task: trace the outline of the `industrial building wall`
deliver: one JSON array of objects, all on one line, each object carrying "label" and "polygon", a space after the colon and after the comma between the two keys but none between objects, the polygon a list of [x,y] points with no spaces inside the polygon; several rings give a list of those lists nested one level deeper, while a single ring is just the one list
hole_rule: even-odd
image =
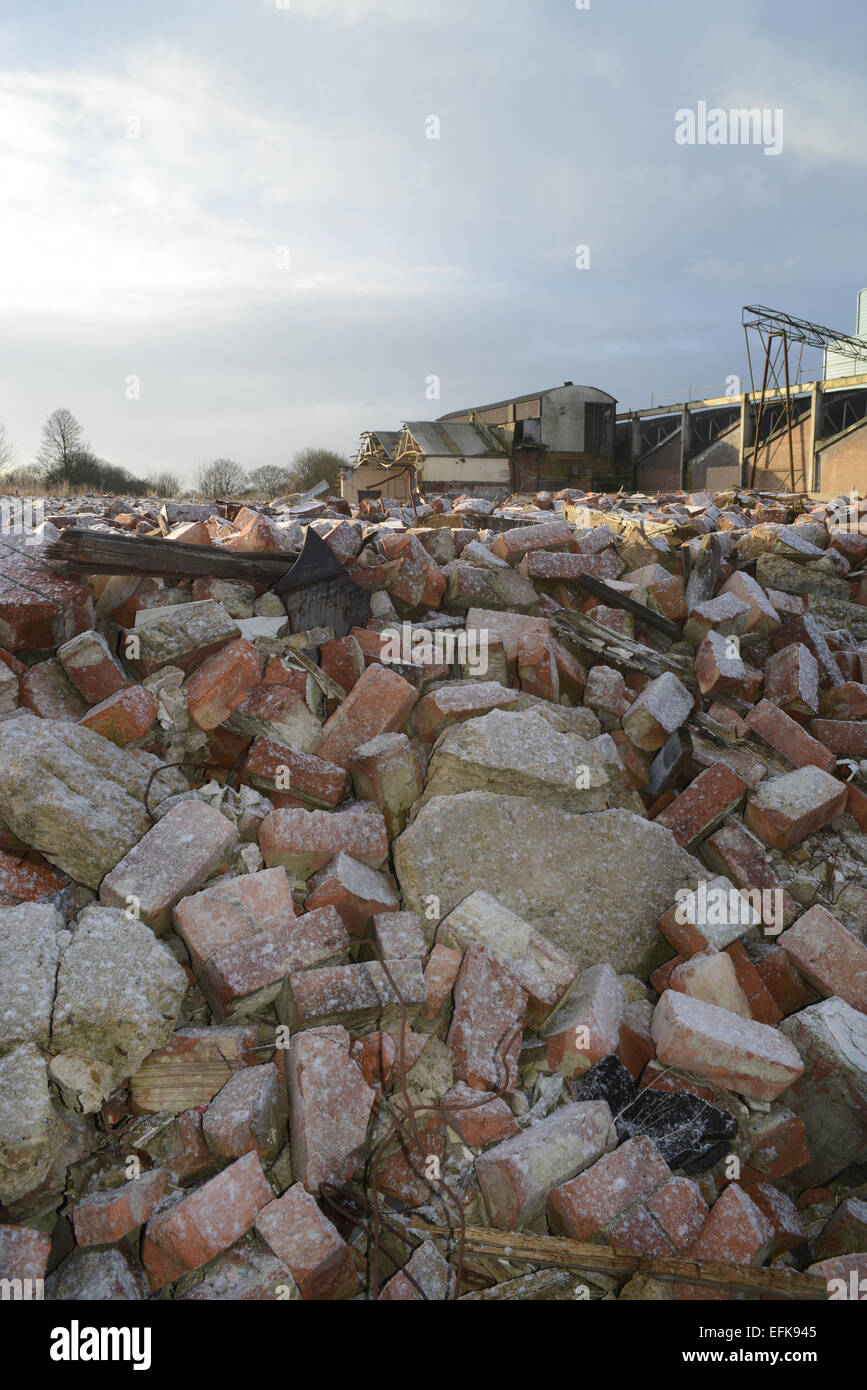
[{"label": "industrial building wall", "polygon": [[367,491],[376,492],[385,497],[394,498],[402,503],[410,501],[410,475],[405,471],[401,472],[395,470],[394,476],[389,476],[388,472],[382,468],[371,465],[362,465],[361,467],[350,470],[341,483],[341,496],[352,505],[358,504],[360,494]]},{"label": "industrial building wall", "polygon": [[848,496],[853,488],[863,497],[867,495],[867,420],[833,444],[819,450],[819,476],[816,490],[822,497],[832,497],[844,494]]},{"label": "industrial building wall", "polygon": [[470,457],[462,461],[450,456],[440,457],[425,457],[422,464],[422,480],[428,491],[435,489],[437,485],[462,487],[476,484],[488,486],[509,486],[510,478],[508,457],[487,456],[479,457]]}]

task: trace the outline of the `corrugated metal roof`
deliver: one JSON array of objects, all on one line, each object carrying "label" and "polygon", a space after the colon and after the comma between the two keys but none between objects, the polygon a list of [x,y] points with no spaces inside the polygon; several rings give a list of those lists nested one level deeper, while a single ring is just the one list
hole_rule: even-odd
[{"label": "corrugated metal roof", "polygon": [[381,431],[370,431],[372,438],[376,440],[389,458],[393,458],[397,447],[401,437],[401,431]]},{"label": "corrugated metal roof", "polygon": [[[474,410],[478,412],[499,408],[505,406],[539,400],[557,390],[562,390],[565,383],[559,383],[556,387],[509,398],[482,405],[477,405],[449,413],[438,418],[442,421],[448,421],[467,414]],[[598,391],[612,401],[617,399],[600,389],[602,388],[572,383],[578,389]]]},{"label": "corrugated metal roof", "polygon": [[439,421],[406,422],[405,428],[421,454],[428,456],[478,457],[495,453],[505,453],[505,449],[494,450],[490,441],[474,425],[459,423],[447,426]]}]

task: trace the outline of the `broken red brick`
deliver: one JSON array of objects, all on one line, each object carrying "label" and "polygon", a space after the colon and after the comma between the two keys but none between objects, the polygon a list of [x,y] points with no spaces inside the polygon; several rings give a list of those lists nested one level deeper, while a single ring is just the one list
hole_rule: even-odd
[{"label": "broken red brick", "polygon": [[476,1170],[489,1219],[493,1226],[502,1230],[521,1229],[544,1212],[550,1195],[615,1146],[617,1141],[610,1109],[604,1100],[568,1103],[521,1133],[494,1146],[476,1159]]},{"label": "broken red brick", "polygon": [[201,663],[184,684],[190,716],[200,728],[209,731],[223,723],[244,701],[252,689],[260,682],[262,670],[261,658],[254,645],[242,637],[229,643]]},{"label": "broken red brick", "polygon": [[144,737],[157,718],[158,708],[156,700],[141,685],[131,684],[90,708],[78,722],[121,747]]},{"label": "broken red brick", "polygon": [[764,670],[764,698],[794,716],[809,717],[818,713],[819,699],[819,670],[817,661],[810,650],[801,643],[784,648],[768,657]]},{"label": "broken red brick", "polygon": [[255,1230],[290,1270],[304,1300],[340,1300],[354,1297],[359,1287],[358,1275],[349,1247],[301,1183],[297,1183],[280,1198],[271,1202],[260,1211],[255,1222]]},{"label": "broken red brick", "polygon": [[390,732],[403,732],[419,695],[413,686],[396,673],[383,666],[371,666],[357,682],[345,700],[325,724],[315,751],[319,757],[348,768],[354,750],[379,734]]},{"label": "broken red brick", "polygon": [[846,787],[818,767],[808,765],[764,782],[747,797],[745,817],[746,825],[769,844],[780,850],[789,849],[836,818],[844,809],[846,802]]},{"label": "broken red brick", "polygon": [[517,1064],[528,1000],[527,994],[484,947],[472,945],[465,954],[454,989],[455,1009],[447,1040],[452,1052],[455,1078],[481,1090],[509,1091],[514,1088],[517,1078]]},{"label": "broken red brick", "polygon": [[323,868],[342,851],[372,868],[379,868],[388,857],[389,845],[385,820],[378,808],[368,803],[361,803],[343,812],[308,811],[297,809],[277,810],[267,817],[260,828],[259,844],[267,866],[281,865],[297,879],[304,881]]},{"label": "broken red brick", "polygon": [[621,1145],[615,1152],[604,1155],[590,1167],[552,1192],[548,1206],[549,1223],[553,1232],[581,1242],[601,1235],[605,1229],[635,1203],[648,1196],[671,1176],[669,1167],[651,1140],[644,1136],[638,1136]]},{"label": "broken red brick", "polygon": [[268,794],[276,792],[290,793],[297,800],[315,809],[327,809],[337,806],[349,793],[349,776],[344,768],[324,760],[313,754],[299,753],[286,745],[261,737],[254,740],[243,764],[242,772],[252,785]]},{"label": "broken red brick", "polygon": [[345,958],[352,941],[342,919],[334,907],[326,907],[307,914],[288,924],[267,929],[219,948],[210,956],[200,975],[199,984],[219,1022],[228,1021],[252,1013],[277,999],[293,974],[305,969],[339,963]]},{"label": "broken red brick", "polygon": [[[292,1039],[289,1055],[290,1135],[293,1174],[309,1193],[317,1194],[323,1184],[341,1187],[352,1177],[358,1151],[364,1143],[376,1093],[366,1084],[359,1068],[349,1053],[350,1035],[341,1027],[329,1027],[296,1034]],[[322,1101],[326,1095],[329,1099],[327,1106]]]},{"label": "broken red brick", "polygon": [[867,1015],[867,947],[850,932],[823,906],[816,904],[800,916],[793,926],[779,937],[779,944],[788,954],[801,974],[825,997],[837,996]]},{"label": "broken red brick", "polygon": [[361,939],[367,934],[374,914],[399,908],[400,900],[395,881],[391,876],[374,870],[343,852],[339,852],[329,864],[312,877],[309,883],[309,894],[305,903],[306,910],[311,911],[330,906],[336,908],[352,935]]},{"label": "broken red brick", "polygon": [[148,1221],[158,1203],[168,1189],[168,1172],[158,1167],[135,1180],[128,1181],[118,1188],[85,1196],[73,1210],[72,1216],[76,1242],[80,1246],[113,1244]]},{"label": "broken red brick", "polygon": [[168,928],[172,908],[184,897],[196,890],[233,850],[238,838],[236,827],[210,805],[194,800],[174,805],[104,878],[100,888],[100,903],[125,910],[131,904],[139,918],[157,932]]},{"label": "broken red brick", "polygon": [[151,1290],[157,1291],[189,1271],[199,1268],[231,1245],[251,1228],[259,1211],[273,1200],[273,1193],[265,1177],[258,1156],[251,1152],[234,1162],[221,1173],[168,1209],[152,1218],[146,1228],[142,1248],[142,1259]]},{"label": "broken red brick", "polygon": [[77,688],[89,704],[97,704],[120,691],[128,684],[128,676],[111,652],[105,639],[98,631],[90,630],[80,634],[58,648],[57,656],[68,678]]},{"label": "broken red brick", "polygon": [[739,807],[748,789],[746,783],[723,763],[716,763],[704,771],[656,818],[656,822],[671,830],[677,843],[686,850],[691,850],[724,819]]},{"label": "broken red brick", "polygon": [[654,1014],[652,1032],[659,1062],[695,1073],[699,1078],[715,1081],[751,1099],[773,1100],[804,1072],[804,1067],[797,1051],[787,1038],[770,1026],[737,1017],[726,1010],[668,989],[662,996]]}]

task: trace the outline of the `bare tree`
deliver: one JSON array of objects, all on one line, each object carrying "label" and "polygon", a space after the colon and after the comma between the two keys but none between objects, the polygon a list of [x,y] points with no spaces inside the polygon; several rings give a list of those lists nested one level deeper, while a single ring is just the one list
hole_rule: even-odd
[{"label": "bare tree", "polygon": [[147,476],[146,482],[156,496],[164,498],[173,498],[178,496],[181,490],[181,484],[177,476],[167,471],[152,473]]},{"label": "bare tree", "polygon": [[14,462],[15,452],[14,448],[9,439],[5,425],[0,422],[0,470],[5,470],[11,468]]},{"label": "bare tree", "polygon": [[348,458],[333,451],[320,448],[307,447],[296,453],[290,466],[287,491],[307,492],[321,481],[326,481],[334,492],[338,489],[341,470],[350,466]]},{"label": "bare tree", "polygon": [[288,469],[272,465],[266,465],[249,472],[248,486],[263,498],[270,499],[288,491],[290,482]]},{"label": "bare tree", "polygon": [[36,460],[39,466],[54,476],[68,477],[72,462],[84,451],[82,427],[73,414],[66,408],[57,408],[49,415],[43,427],[40,447],[37,453]]},{"label": "bare tree", "polygon": [[202,495],[209,498],[229,498],[243,492],[247,485],[247,475],[241,465],[235,461],[227,458],[218,458],[210,463],[199,466],[196,476],[196,490]]}]

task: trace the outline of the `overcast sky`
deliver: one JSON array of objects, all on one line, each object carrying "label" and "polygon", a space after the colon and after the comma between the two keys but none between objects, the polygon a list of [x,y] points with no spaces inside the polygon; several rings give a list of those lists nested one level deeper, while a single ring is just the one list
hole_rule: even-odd
[{"label": "overcast sky", "polygon": [[[201,461],[227,454],[247,466],[285,463],[306,444],[354,451],[359,433],[573,380],[609,390],[623,409],[724,390],[726,377],[746,373],[741,306],[760,302],[853,331],[856,291],[867,283],[864,62],[867,15],[863,0],[729,0],[722,5],[676,0],[487,0],[77,0],[1,1],[0,25],[0,412],[23,463],[33,456],[45,414],[60,404],[73,410],[98,454],[139,473],[168,467],[189,481]],[[768,155],[761,145],[682,145],[675,138],[677,112],[700,104],[784,111],[782,153]]]}]

